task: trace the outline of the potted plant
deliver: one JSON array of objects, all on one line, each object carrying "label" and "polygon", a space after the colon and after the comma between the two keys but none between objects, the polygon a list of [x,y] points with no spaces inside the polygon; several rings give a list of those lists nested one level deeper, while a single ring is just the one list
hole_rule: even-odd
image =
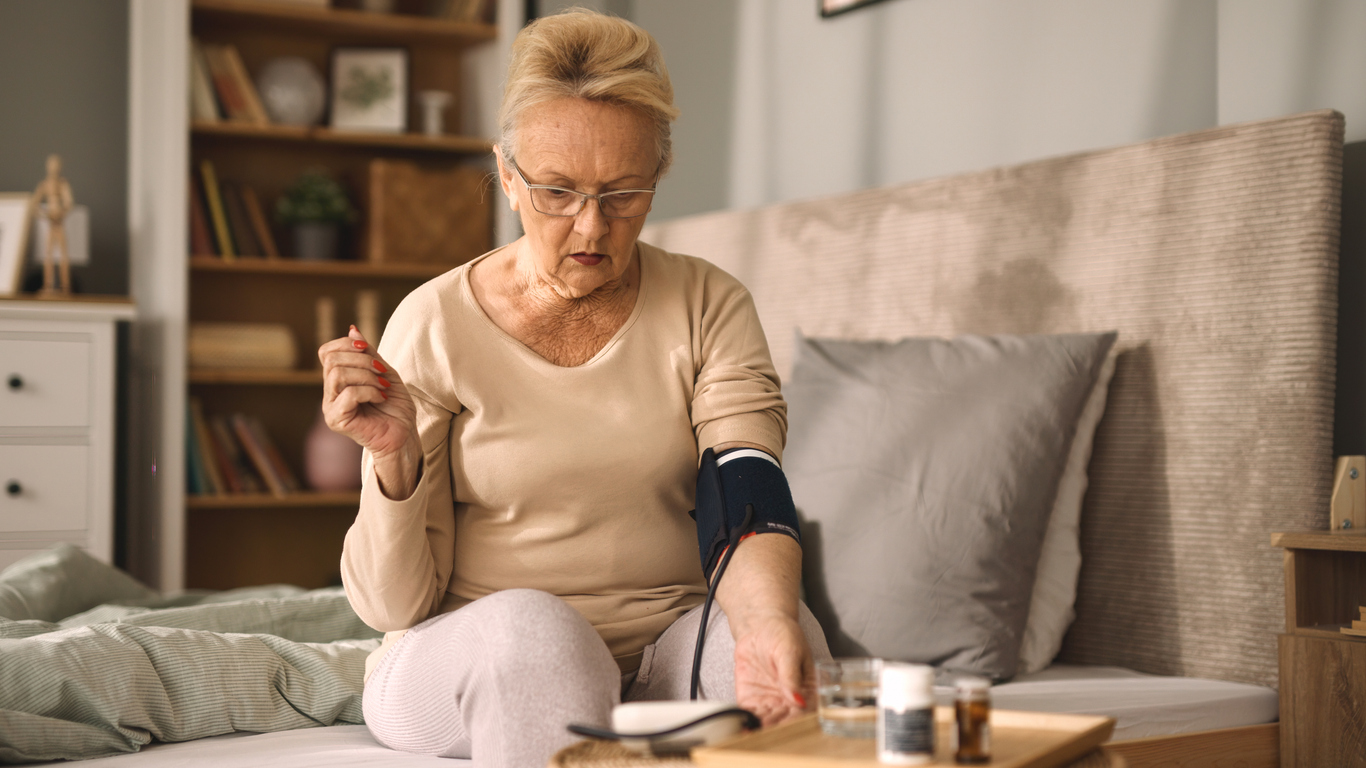
[{"label": "potted plant", "polygon": [[321,170],[304,171],[296,181],[276,202],[275,216],[278,223],[291,229],[294,245],[294,255],[301,260],[329,260],[337,258],[340,226],[355,219],[355,212],[340,184]]}]

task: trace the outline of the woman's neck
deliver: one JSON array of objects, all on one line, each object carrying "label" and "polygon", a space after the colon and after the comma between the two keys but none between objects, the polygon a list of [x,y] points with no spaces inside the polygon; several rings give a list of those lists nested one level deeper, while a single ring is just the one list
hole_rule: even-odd
[{"label": "woman's neck", "polygon": [[470,276],[475,297],[491,320],[505,332],[556,365],[573,367],[592,359],[626,322],[635,306],[639,291],[640,273],[638,252],[623,274],[581,297],[568,296],[561,285],[529,269],[512,253],[511,260],[486,271],[478,264]]},{"label": "woman's neck", "polygon": [[633,258],[631,265],[620,277],[610,280],[588,294],[575,297],[563,285],[551,277],[540,274],[533,265],[518,259],[505,292],[506,299],[527,319],[538,324],[571,325],[598,320],[634,303],[636,283],[634,274],[637,270],[637,261]]}]

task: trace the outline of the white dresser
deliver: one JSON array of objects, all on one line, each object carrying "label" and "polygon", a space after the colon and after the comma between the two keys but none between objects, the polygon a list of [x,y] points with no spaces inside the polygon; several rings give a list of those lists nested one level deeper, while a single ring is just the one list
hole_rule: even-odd
[{"label": "white dresser", "polygon": [[0,569],[31,553],[61,541],[77,544],[102,561],[111,562],[113,549],[116,365],[116,323],[135,317],[132,303],[109,301],[41,301],[0,298]]}]

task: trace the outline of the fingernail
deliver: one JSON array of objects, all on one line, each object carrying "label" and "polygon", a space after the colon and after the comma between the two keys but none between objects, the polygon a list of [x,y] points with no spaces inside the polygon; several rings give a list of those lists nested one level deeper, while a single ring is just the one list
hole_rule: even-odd
[{"label": "fingernail", "polygon": [[378,381],[382,386],[387,388],[391,386],[390,382],[388,382],[385,378],[381,376],[382,377],[378,377]]},{"label": "fingernail", "polygon": [[356,331],[357,329],[355,325],[353,324],[349,326],[349,329],[352,331]]},{"label": "fingernail", "polygon": [[807,702],[805,698],[801,693],[794,691],[792,694],[798,705],[804,709],[807,707]]},{"label": "fingernail", "polygon": [[368,346],[367,342],[360,340],[353,340],[353,345],[355,349],[360,350],[367,350]]},{"label": "fingernail", "polygon": [[382,391],[381,390],[381,395],[383,399],[387,401],[388,397],[387,394]]},{"label": "fingernail", "polygon": [[387,368],[383,364],[377,360],[371,362],[376,371],[382,374],[387,372]]}]

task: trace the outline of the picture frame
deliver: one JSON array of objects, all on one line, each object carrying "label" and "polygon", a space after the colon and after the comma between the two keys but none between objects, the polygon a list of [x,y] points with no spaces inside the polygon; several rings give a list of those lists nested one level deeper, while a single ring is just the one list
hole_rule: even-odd
[{"label": "picture frame", "polygon": [[0,193],[0,295],[12,295],[19,292],[23,271],[27,259],[33,209],[31,193]]},{"label": "picture frame", "polygon": [[829,18],[883,1],[884,0],[817,0],[819,15],[823,18]]},{"label": "picture frame", "polygon": [[332,50],[330,87],[331,127],[339,131],[402,133],[407,129],[410,75],[409,54],[405,48],[391,47],[339,47]]}]

